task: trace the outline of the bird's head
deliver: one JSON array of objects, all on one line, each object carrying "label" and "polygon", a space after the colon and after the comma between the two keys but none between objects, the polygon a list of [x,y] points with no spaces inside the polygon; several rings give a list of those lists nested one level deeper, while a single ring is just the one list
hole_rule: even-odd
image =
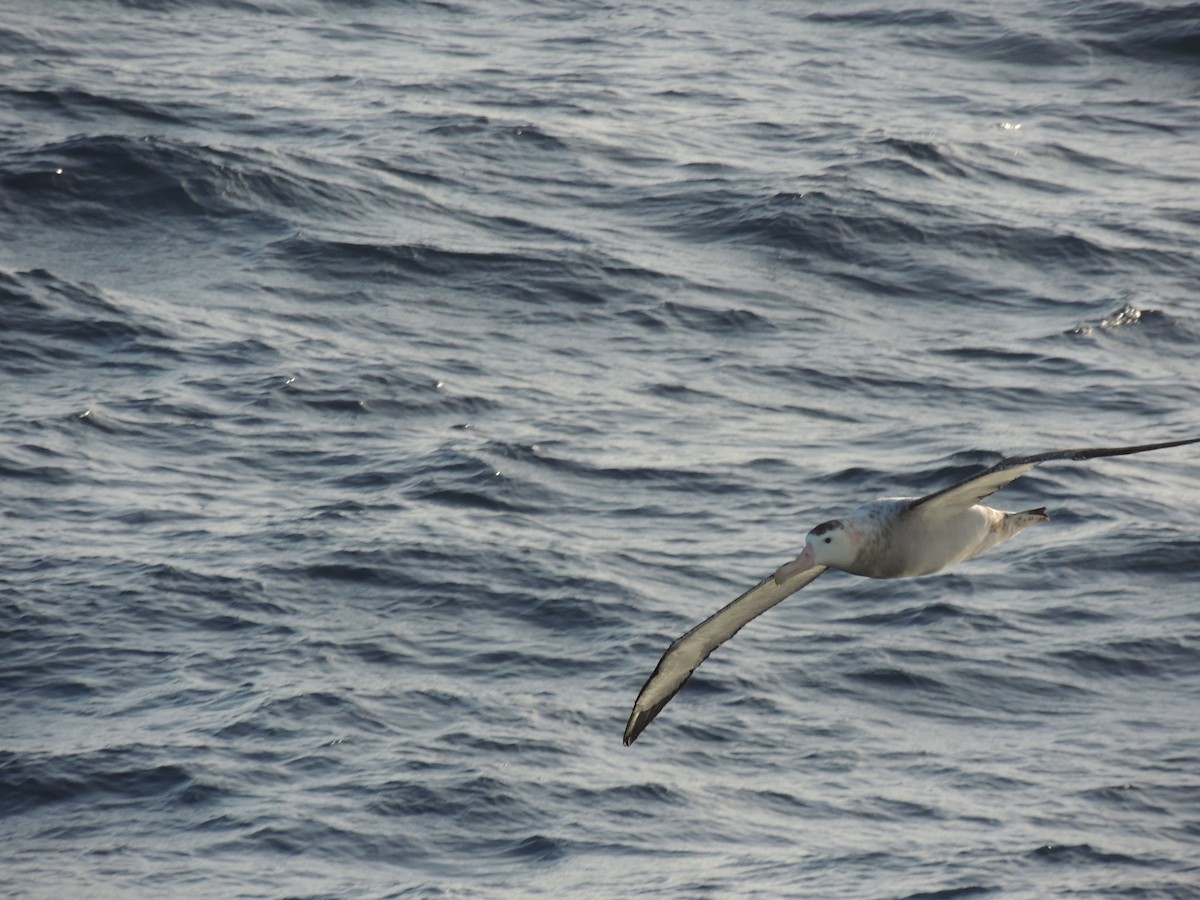
[{"label": "bird's head", "polygon": [[858,552],[858,542],[856,532],[841,520],[832,520],[814,527],[807,536],[804,549],[797,558],[779,568],[774,575],[776,583],[781,583],[790,576],[817,566],[843,568],[852,564]]}]

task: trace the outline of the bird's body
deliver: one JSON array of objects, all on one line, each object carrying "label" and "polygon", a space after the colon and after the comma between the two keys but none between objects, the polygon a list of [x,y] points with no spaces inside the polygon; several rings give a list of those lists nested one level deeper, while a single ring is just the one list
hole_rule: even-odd
[{"label": "bird's body", "polygon": [[920,498],[883,498],[866,504],[837,522],[851,538],[855,549],[853,558],[832,566],[851,574],[880,579],[915,577],[933,573],[986,552],[1026,528],[1050,520],[1044,509],[1013,513],[994,509],[978,504],[939,513],[912,505]]},{"label": "bird's body", "polygon": [[818,525],[809,532],[802,552],[772,575],[671,644],[637,698],[625,729],[624,744],[630,745],[714,649],[734,635],[743,625],[813,581],[831,567],[865,577],[884,579],[913,577],[931,574],[986,552],[1030,526],[1050,521],[1044,508],[1012,513],[986,507],[979,502],[1043,462],[1125,455],[1200,442],[1200,437],[1163,443],[1110,448],[1087,448],[1013,457],[943,490],[921,498],[885,498],[869,502],[848,515]]}]

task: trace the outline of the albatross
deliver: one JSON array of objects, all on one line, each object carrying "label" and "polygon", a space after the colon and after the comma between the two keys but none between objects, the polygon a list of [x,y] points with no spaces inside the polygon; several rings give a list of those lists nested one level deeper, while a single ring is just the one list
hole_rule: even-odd
[{"label": "albatross", "polygon": [[1200,442],[1197,438],[1133,446],[1062,450],[1006,458],[993,466],[937,492],[920,498],[882,498],[867,503],[848,515],[819,524],[808,533],[801,554],[671,644],[638,695],[624,731],[624,745],[630,746],[712,652],[735,635],[744,625],[809,584],[831,568],[880,580],[928,575],[988,551],[1031,526],[1050,521],[1044,507],[1011,513],[980,505],[983,500],[1044,462],[1077,461],[1152,451]]}]

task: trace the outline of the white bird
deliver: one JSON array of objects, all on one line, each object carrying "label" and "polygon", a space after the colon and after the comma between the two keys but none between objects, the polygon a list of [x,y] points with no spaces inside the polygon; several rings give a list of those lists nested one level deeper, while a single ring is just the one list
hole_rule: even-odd
[{"label": "white bird", "polygon": [[869,502],[847,516],[822,523],[810,531],[801,554],[670,645],[638,695],[624,731],[624,745],[629,746],[668,703],[710,653],[733,636],[750,621],[816,579],[829,568],[873,578],[902,578],[930,574],[983,553],[1028,527],[1049,521],[1045,508],[1012,513],[981,506],[979,502],[1044,462],[1125,455],[1200,442],[1198,438],[1126,447],[1062,450],[1009,458],[950,487],[921,498],[884,498]]}]

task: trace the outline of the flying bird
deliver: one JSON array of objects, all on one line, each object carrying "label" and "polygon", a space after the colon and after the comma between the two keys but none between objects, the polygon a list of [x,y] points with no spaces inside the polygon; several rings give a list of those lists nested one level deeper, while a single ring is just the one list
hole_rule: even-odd
[{"label": "flying bird", "polygon": [[833,568],[864,577],[887,579],[927,575],[986,552],[1028,527],[1050,521],[1044,507],[1020,512],[1005,512],[981,505],[981,501],[1042,463],[1063,460],[1076,461],[1151,451],[1200,442],[1200,438],[1124,447],[1063,450],[1007,458],[980,473],[922,498],[885,498],[871,501],[846,516],[819,524],[808,533],[802,552],[750,590],[671,643],[637,697],[624,732],[624,745],[631,745],[713,650],[734,636],[744,625]]}]

